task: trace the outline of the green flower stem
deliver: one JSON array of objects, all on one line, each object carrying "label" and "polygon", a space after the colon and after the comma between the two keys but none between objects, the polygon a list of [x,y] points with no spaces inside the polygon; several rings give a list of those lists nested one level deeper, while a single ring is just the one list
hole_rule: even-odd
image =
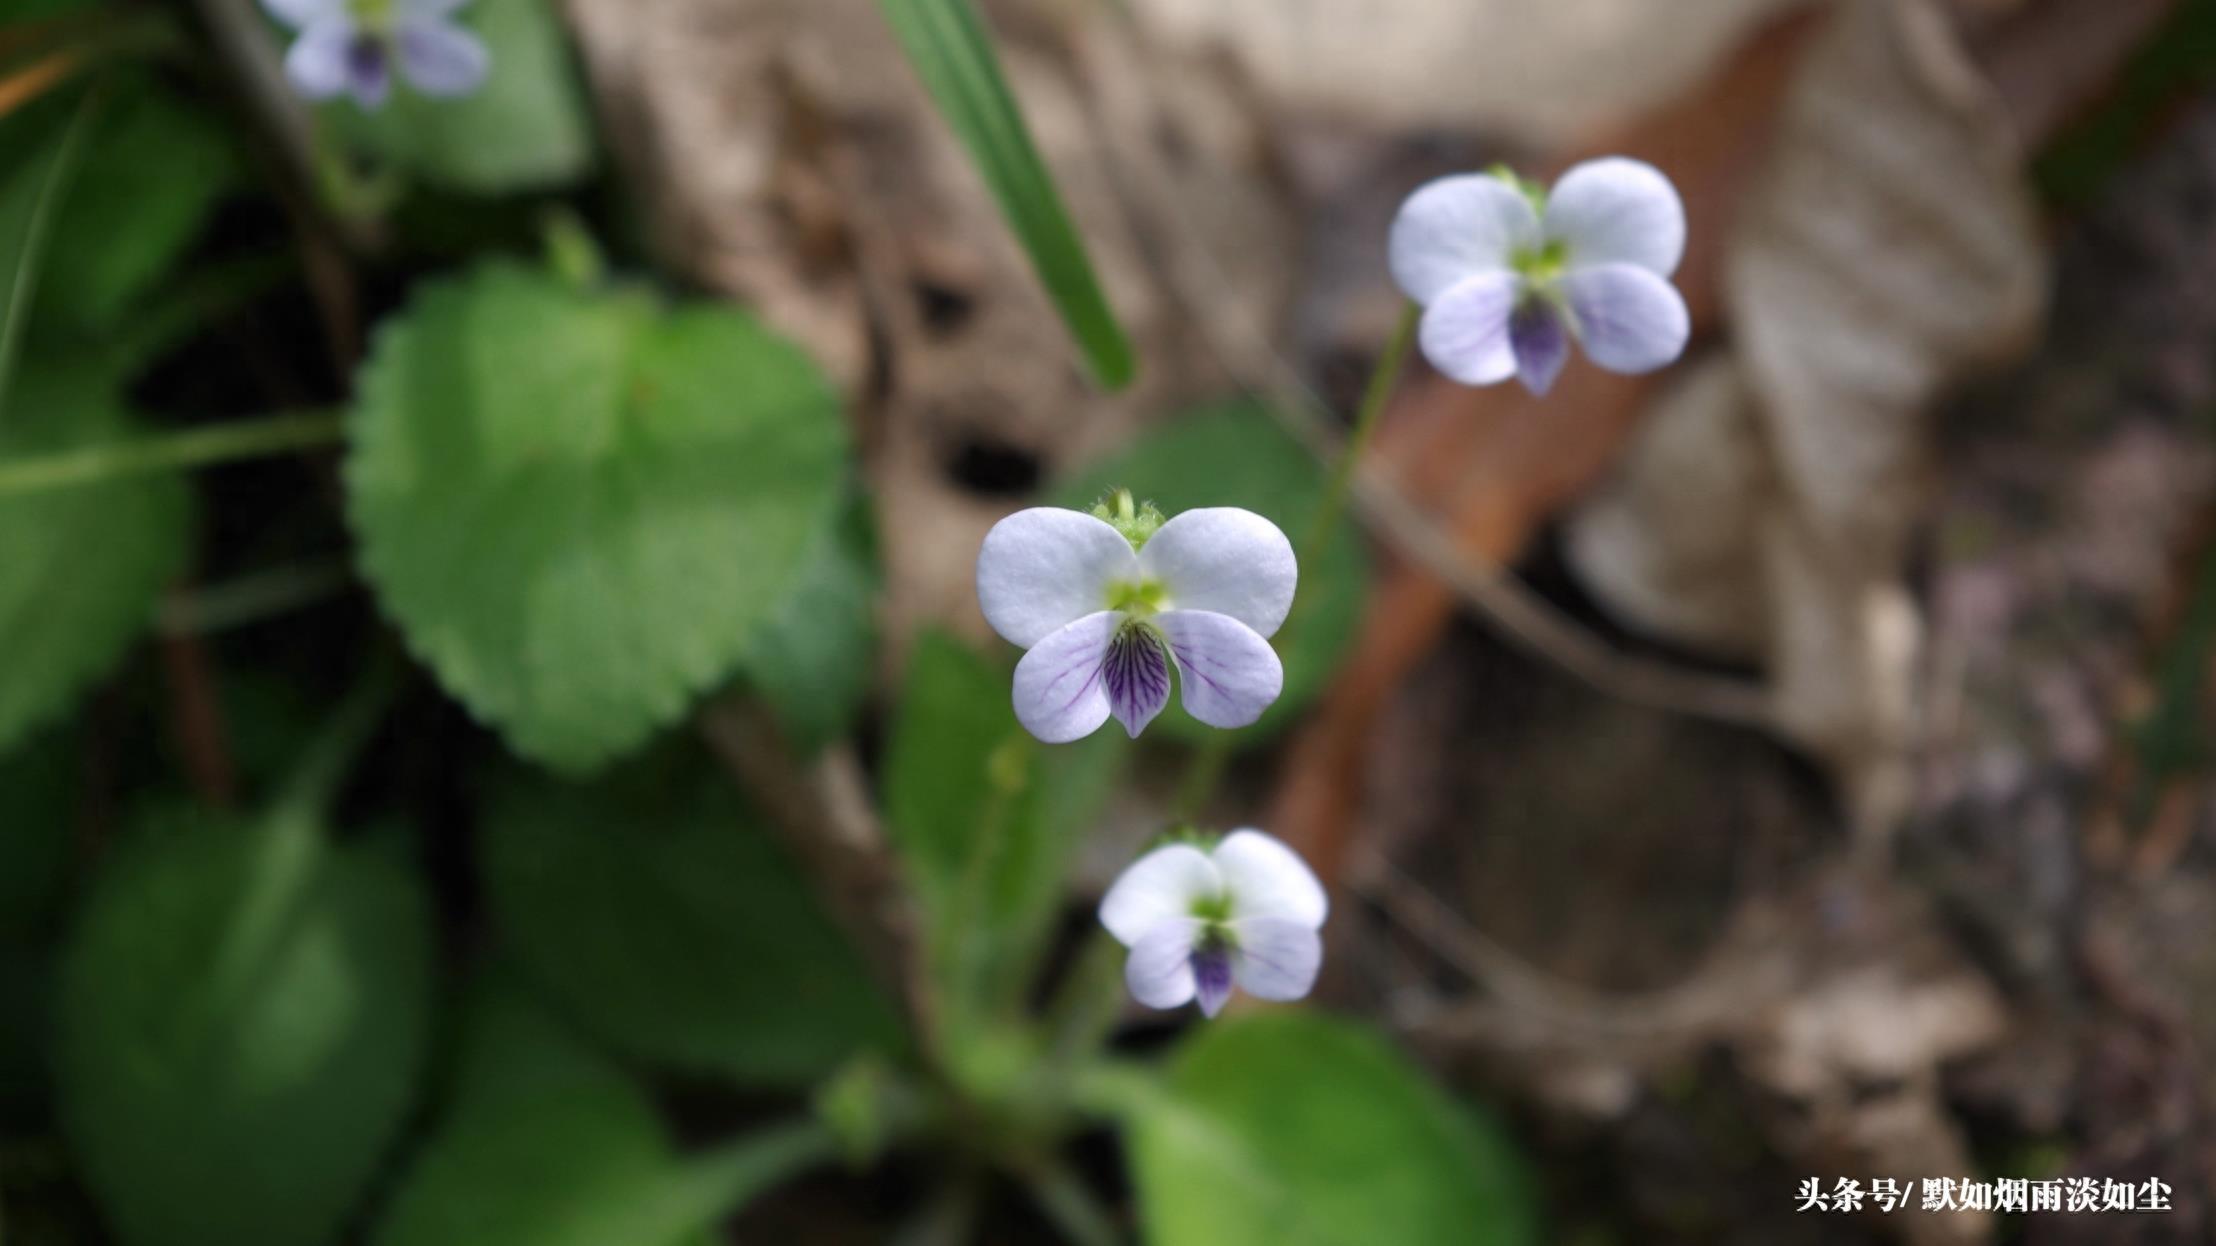
[{"label": "green flower stem", "polygon": [[203,635],[255,624],[327,601],[347,592],[354,584],[353,566],[348,557],[336,556],[287,564],[200,589],[165,602],[156,613],[156,627],[168,635]]},{"label": "green flower stem", "polygon": [[277,416],[107,444],[0,463],[0,498],[97,483],[131,476],[178,471],[332,445],[344,439],[346,418],[337,412]]},{"label": "green flower stem", "polygon": [[[1360,460],[1365,454],[1414,345],[1422,309],[1408,302],[1370,376],[1350,436],[1333,467],[1325,492],[1296,551],[1299,565],[1304,571],[1313,567],[1347,506]],[[1178,821],[1195,821],[1214,792],[1229,761],[1233,741],[1229,733],[1215,733],[1196,752],[1179,787],[1175,810]],[[1301,592],[1279,634],[1278,648],[1285,651],[1284,639],[1298,623],[1313,592]]]},{"label": "green flower stem", "polygon": [[1405,305],[1393,332],[1370,377],[1349,440],[1339,456],[1325,495],[1298,550],[1301,567],[1311,566],[1345,508],[1360,459],[1365,454],[1415,342],[1421,310],[1414,302]]},{"label": "green flower stem", "polygon": [[1039,1208],[1068,1241],[1078,1246],[1122,1246],[1126,1239],[1111,1215],[1077,1174],[1059,1162],[1047,1161],[1024,1172],[1023,1178]]},{"label": "green flower stem", "polygon": [[820,1120],[804,1119],[756,1132],[697,1156],[665,1205],[663,1221],[678,1235],[721,1221],[765,1191],[840,1158],[843,1144],[835,1132]]},{"label": "green flower stem", "polygon": [[1115,1027],[1123,1005],[1122,979],[1126,951],[1105,928],[1095,925],[1049,1006],[1048,1025],[1053,1038],[1053,1059],[1065,1069],[1094,1058]]}]

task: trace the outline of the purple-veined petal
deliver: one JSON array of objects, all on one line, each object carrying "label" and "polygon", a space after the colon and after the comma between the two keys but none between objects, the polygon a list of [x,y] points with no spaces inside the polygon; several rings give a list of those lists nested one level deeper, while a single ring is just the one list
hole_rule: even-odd
[{"label": "purple-veined petal", "polygon": [[1140,1004],[1157,1009],[1175,1009],[1195,998],[1197,985],[1193,965],[1193,954],[1203,923],[1190,917],[1167,919],[1146,930],[1140,937],[1130,942],[1131,950],[1125,966],[1125,980],[1130,993]]},{"label": "purple-veined petal", "polygon": [[1519,190],[1490,175],[1472,174],[1440,178],[1417,189],[1401,206],[1389,232],[1389,262],[1396,281],[1407,297],[1426,306],[1470,278],[1505,271],[1514,252],[1536,246],[1540,236],[1540,222],[1529,200]]},{"label": "purple-veined petal", "polygon": [[1018,721],[1033,735],[1046,743],[1063,743],[1088,736],[1107,720],[1111,707],[1101,674],[1111,639],[1124,619],[1119,612],[1101,611],[1078,620],[1053,633],[1031,648],[1019,662],[1013,678],[1012,701]]},{"label": "purple-veined petal", "polygon": [[451,97],[469,94],[483,84],[489,67],[489,52],[476,34],[441,17],[412,17],[397,26],[394,39],[400,71],[410,84],[426,96]]},{"label": "purple-veined petal", "polygon": [[1238,945],[1233,964],[1237,985],[1251,995],[1264,1000],[1287,1002],[1304,998],[1313,988],[1322,961],[1322,941],[1317,929],[1284,919],[1263,917],[1238,920],[1229,924]]},{"label": "purple-veined petal", "polygon": [[347,0],[262,0],[263,7],[271,16],[293,30],[302,31],[316,22],[331,18],[345,18],[348,14]]},{"label": "purple-veined petal", "polygon": [[1135,947],[1142,938],[1167,921],[1191,918],[1196,904],[1215,901],[1224,894],[1223,878],[1207,853],[1192,845],[1179,843],[1156,848],[1125,869],[1103,898],[1099,914],[1101,922],[1120,943]]},{"label": "purple-veined petal", "polygon": [[1674,273],[1683,256],[1686,240],[1686,218],[1680,197],[1666,176],[1649,164],[1621,157],[1589,161],[1566,171],[1549,194],[1543,225],[1547,240],[1564,244],[1572,267],[1611,263],[1631,263],[1666,278]]},{"label": "purple-veined petal", "polygon": [[1183,511],[1163,525],[1139,552],[1141,575],[1162,583],[1173,609],[1210,611],[1233,617],[1265,637],[1275,634],[1289,612],[1297,586],[1297,564],[1293,547],[1283,532],[1267,518],[1240,508],[1218,507]]},{"label": "purple-veined petal", "polygon": [[1231,897],[1233,917],[1238,920],[1267,919],[1283,920],[1310,929],[1320,928],[1328,914],[1328,898],[1319,880],[1295,851],[1276,838],[1256,830],[1242,829],[1226,837],[1209,857]]},{"label": "purple-veined petal", "polygon": [[1599,366],[1618,373],[1637,374],[1653,371],[1674,362],[1684,352],[1690,333],[1689,312],[1680,294],[1669,282],[1646,269],[1630,264],[1619,263],[1572,269],[1562,280],[1562,291],[1574,317],[1575,333],[1588,356]]},{"label": "purple-veined petal", "polygon": [[1281,660],[1267,640],[1239,620],[1215,612],[1179,609],[1156,616],[1153,622],[1165,637],[1177,663],[1184,707],[1200,722],[1228,730],[1253,724],[1282,692],[1284,676]]},{"label": "purple-veined petal", "polygon": [[1212,1018],[1218,1015],[1229,998],[1235,977],[1234,953],[1227,947],[1205,944],[1190,954],[1190,972],[1195,988],[1194,993],[1205,1016]]},{"label": "purple-veined petal", "polygon": [[342,15],[319,18],[301,30],[288,49],[284,64],[288,79],[303,96],[315,100],[329,99],[351,90],[355,79],[354,63],[361,34],[352,20]]},{"label": "purple-veined petal", "polygon": [[1532,395],[1543,396],[1548,393],[1559,376],[1569,356],[1569,336],[1560,311],[1543,298],[1528,298],[1510,316],[1510,337],[1517,364],[1518,376]]},{"label": "purple-veined petal", "polygon": [[1509,272],[1497,272],[1470,278],[1443,293],[1426,308],[1419,325],[1419,344],[1427,360],[1444,376],[1466,385],[1489,385],[1514,376],[1518,368],[1509,333],[1509,320],[1521,288],[1521,280]]},{"label": "purple-veined petal", "polygon": [[390,95],[393,81],[392,48],[388,41],[364,31],[357,31],[350,44],[347,56],[347,91],[364,111],[375,111],[383,107]]},{"label": "purple-veined petal", "polygon": [[1112,714],[1125,726],[1129,735],[1135,739],[1168,703],[1171,680],[1171,662],[1168,645],[1163,636],[1147,624],[1127,621],[1111,639],[1101,676]]},{"label": "purple-veined petal", "polygon": [[996,632],[1012,643],[1028,649],[1067,624],[1105,608],[1110,583],[1137,578],[1137,559],[1127,539],[1102,520],[1075,510],[1042,507],[1023,510],[1000,520],[984,539],[977,560],[977,593],[983,613]]}]

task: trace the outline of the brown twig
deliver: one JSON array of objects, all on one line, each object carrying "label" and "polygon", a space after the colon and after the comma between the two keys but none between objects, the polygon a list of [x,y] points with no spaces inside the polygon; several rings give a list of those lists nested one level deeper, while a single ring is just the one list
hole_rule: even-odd
[{"label": "brown twig", "polygon": [[172,727],[193,789],[204,802],[221,810],[236,807],[238,779],[206,644],[200,635],[167,631],[160,636],[158,646],[168,688]]}]

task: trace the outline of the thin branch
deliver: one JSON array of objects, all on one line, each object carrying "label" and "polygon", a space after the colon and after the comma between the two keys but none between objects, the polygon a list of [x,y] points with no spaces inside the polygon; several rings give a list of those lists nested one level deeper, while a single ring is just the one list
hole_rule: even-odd
[{"label": "thin branch", "polygon": [[1746,1006],[1751,997],[1742,975],[1704,970],[1672,989],[1636,996],[1609,996],[1554,977],[1475,928],[1422,885],[1402,874],[1380,851],[1359,846],[1350,886],[1445,962],[1528,1019],[1599,1037],[1632,1037],[1693,1031]]}]

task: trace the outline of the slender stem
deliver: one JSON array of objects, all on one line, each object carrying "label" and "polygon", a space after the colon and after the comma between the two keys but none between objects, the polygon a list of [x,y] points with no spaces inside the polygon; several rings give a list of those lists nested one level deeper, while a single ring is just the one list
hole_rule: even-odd
[{"label": "slender stem", "polygon": [[338,413],[318,413],[272,417],[88,447],[56,454],[0,462],[0,498],[101,482],[124,477],[188,469],[335,444],[343,439],[346,419]]},{"label": "slender stem", "polygon": [[[1368,380],[1350,435],[1336,460],[1322,496],[1296,551],[1304,588],[1314,584],[1311,575],[1331,534],[1344,515],[1360,460],[1366,452],[1413,347],[1421,310],[1415,303],[1407,303]],[[1179,821],[1195,821],[1213,794],[1229,761],[1233,738],[1227,733],[1214,733],[1195,754],[1179,787],[1175,808]],[[1279,634],[1278,647],[1282,652],[1315,592],[1300,592]]]},{"label": "slender stem", "polygon": [[339,703],[295,765],[270,810],[272,819],[292,818],[304,823],[321,823],[331,801],[365,746],[370,742],[400,690],[402,681],[402,665],[392,653],[379,651],[346,697]]},{"label": "slender stem", "polygon": [[1173,807],[1175,820],[1180,823],[1196,823],[1213,794],[1229,762],[1234,737],[1227,732],[1215,732],[1210,734],[1193,755],[1179,784]]},{"label": "slender stem", "polygon": [[354,583],[351,562],[341,555],[277,566],[166,600],[156,614],[157,629],[172,636],[215,633],[258,623],[326,601],[345,592]]},{"label": "slender stem", "polygon": [[651,1217],[671,1232],[662,1236],[671,1238],[709,1226],[733,1214],[763,1192],[805,1172],[837,1160],[841,1152],[840,1139],[830,1127],[815,1119],[802,1119],[752,1133],[694,1158]]},{"label": "slender stem", "polygon": [[1057,990],[1049,1008],[1048,1029],[1053,1038],[1053,1060],[1065,1067],[1073,1067],[1080,1061],[1092,1059],[1114,1028],[1123,1004],[1121,988],[1125,950],[1104,928],[1096,927],[1086,939],[1076,959]]},{"label": "slender stem", "polygon": [[1110,1213],[1077,1175],[1059,1162],[1048,1161],[1024,1171],[1023,1178],[1039,1207],[1069,1241],[1078,1246],[1121,1246],[1125,1239]]},{"label": "slender stem", "polygon": [[1413,347],[1421,309],[1411,302],[1404,307],[1393,332],[1366,385],[1363,400],[1347,442],[1335,464],[1326,491],[1298,550],[1301,566],[1310,567],[1344,511],[1360,459],[1364,456]]}]

